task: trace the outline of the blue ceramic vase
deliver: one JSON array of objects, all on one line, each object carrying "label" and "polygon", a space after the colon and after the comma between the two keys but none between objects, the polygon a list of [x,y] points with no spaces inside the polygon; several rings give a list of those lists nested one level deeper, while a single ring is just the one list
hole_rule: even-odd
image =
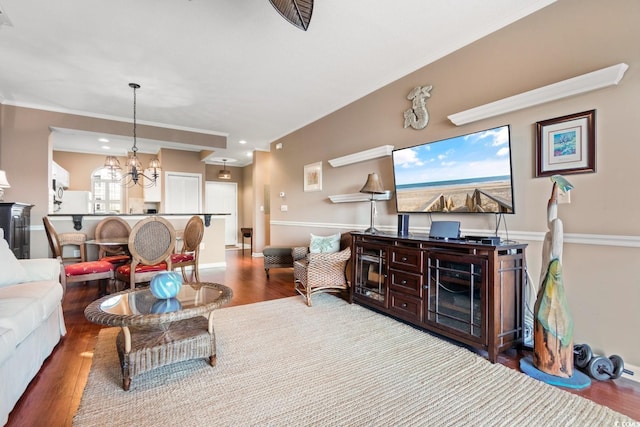
[{"label": "blue ceramic vase", "polygon": [[153,277],[150,283],[150,289],[152,294],[159,299],[168,299],[176,297],[182,286],[182,277],[179,273],[171,271],[165,271],[157,274]]},{"label": "blue ceramic vase", "polygon": [[154,314],[167,313],[181,310],[182,307],[180,301],[174,298],[170,298],[168,299],[162,299],[156,300],[152,306],[150,311]]}]

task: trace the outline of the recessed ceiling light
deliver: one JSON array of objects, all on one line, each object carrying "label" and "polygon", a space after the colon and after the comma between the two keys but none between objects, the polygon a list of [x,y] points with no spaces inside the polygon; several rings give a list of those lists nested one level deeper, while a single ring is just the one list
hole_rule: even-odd
[{"label": "recessed ceiling light", "polygon": [[251,152],[247,152],[247,157],[252,157],[253,155],[253,153]]},{"label": "recessed ceiling light", "polygon": [[110,140],[106,138],[99,138],[98,141],[103,143],[107,143],[111,141]]},{"label": "recessed ceiling light", "polygon": [[248,142],[245,140],[241,140],[240,139],[239,144],[245,144]]},{"label": "recessed ceiling light", "polygon": [[101,148],[105,150],[110,150],[111,147],[106,145],[103,145]]}]

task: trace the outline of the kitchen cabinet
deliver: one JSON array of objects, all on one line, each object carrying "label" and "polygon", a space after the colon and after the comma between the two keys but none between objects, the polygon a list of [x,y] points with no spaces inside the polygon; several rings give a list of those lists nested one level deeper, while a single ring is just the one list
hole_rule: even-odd
[{"label": "kitchen cabinet", "polygon": [[33,205],[15,202],[0,202],[0,226],[3,230],[5,239],[8,243],[9,247],[18,259],[26,259],[30,258],[30,210]]},{"label": "kitchen cabinet", "polygon": [[[143,193],[144,202],[155,203],[161,202],[161,187],[162,179],[161,174],[159,174],[154,185],[147,187],[148,183],[146,178],[143,178],[144,182]],[[147,169],[143,174],[148,177],[153,177],[153,169]]]}]

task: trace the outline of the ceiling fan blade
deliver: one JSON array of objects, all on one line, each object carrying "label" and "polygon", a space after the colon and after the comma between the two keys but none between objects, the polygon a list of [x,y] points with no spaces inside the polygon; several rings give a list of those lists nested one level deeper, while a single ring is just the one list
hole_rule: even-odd
[{"label": "ceiling fan blade", "polygon": [[269,0],[276,10],[289,22],[295,26],[305,31],[307,30],[311,19],[313,8],[313,0]]}]

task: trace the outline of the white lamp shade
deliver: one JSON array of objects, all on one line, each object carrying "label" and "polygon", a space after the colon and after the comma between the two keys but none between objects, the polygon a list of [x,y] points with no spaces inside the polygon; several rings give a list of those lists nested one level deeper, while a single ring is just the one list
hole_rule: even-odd
[{"label": "white lamp shade", "polygon": [[8,181],[6,176],[6,172],[4,170],[0,170],[0,188],[9,188],[11,187]]}]

